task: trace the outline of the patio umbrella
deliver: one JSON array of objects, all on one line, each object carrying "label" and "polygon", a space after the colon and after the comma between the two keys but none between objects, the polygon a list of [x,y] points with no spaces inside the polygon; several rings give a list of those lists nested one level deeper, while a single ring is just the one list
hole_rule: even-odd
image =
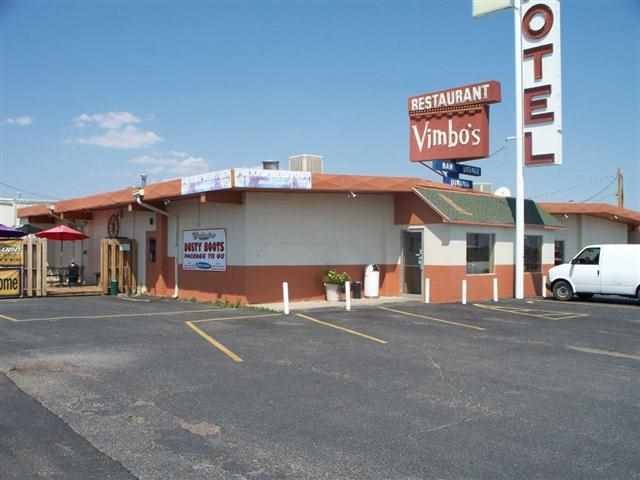
[{"label": "patio umbrella", "polygon": [[38,237],[61,241],[61,264],[62,262],[62,254],[64,245],[64,241],[76,241],[90,238],[84,234],[65,225],[59,225],[50,229],[41,231],[35,235]]},{"label": "patio umbrella", "polygon": [[37,237],[63,241],[72,241],[81,240],[89,238],[88,236],[79,231],[73,229],[65,225],[59,225],[50,229],[41,231],[35,234]]},{"label": "patio umbrella", "polygon": [[17,228],[17,230],[18,230],[28,235],[29,234],[35,234],[44,230],[32,224],[28,223]]},{"label": "patio umbrella", "polygon": [[14,228],[6,226],[7,225],[0,224],[0,237],[11,238],[18,238],[22,237],[26,235],[27,234],[23,232]]}]

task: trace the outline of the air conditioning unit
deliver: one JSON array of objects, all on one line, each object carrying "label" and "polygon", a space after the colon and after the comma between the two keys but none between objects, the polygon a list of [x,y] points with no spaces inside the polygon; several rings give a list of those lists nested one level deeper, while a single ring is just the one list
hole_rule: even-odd
[{"label": "air conditioning unit", "polygon": [[301,171],[319,173],[323,172],[323,157],[319,155],[309,154],[300,154],[294,155],[288,157],[289,163],[289,170],[296,171]]}]

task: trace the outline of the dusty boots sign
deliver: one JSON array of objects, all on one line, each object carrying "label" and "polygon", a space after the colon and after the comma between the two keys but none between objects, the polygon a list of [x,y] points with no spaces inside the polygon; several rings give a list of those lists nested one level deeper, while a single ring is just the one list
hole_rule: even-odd
[{"label": "dusty boots sign", "polygon": [[408,101],[409,125],[410,161],[417,162],[439,160],[469,160],[487,157],[489,153],[489,104],[499,102],[501,98],[501,89],[498,81],[489,81],[410,97]]}]

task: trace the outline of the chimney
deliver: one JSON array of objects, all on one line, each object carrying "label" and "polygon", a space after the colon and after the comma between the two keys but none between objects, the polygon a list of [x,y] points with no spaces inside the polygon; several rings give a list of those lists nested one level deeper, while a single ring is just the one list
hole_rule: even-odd
[{"label": "chimney", "polygon": [[262,162],[263,168],[265,170],[279,170],[279,163],[281,162],[274,160],[268,160]]}]

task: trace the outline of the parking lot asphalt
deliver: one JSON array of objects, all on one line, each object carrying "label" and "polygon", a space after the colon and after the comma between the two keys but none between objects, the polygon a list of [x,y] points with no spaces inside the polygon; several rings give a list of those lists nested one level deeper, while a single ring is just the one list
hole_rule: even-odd
[{"label": "parking lot asphalt", "polygon": [[[290,315],[249,309],[222,309],[209,305],[167,300],[133,301],[104,297],[0,301],[0,368],[13,382],[0,384],[0,403],[15,414],[10,428],[0,417],[0,428],[8,440],[0,442],[0,458],[11,458],[8,478],[24,478],[47,462],[70,474],[43,478],[70,478],[100,462],[107,466],[100,478],[184,479],[502,479],[525,478],[558,479],[640,479],[640,306],[629,302],[560,302],[541,300],[459,305],[395,304],[372,308],[294,312]],[[44,437],[53,442],[83,441],[87,451],[66,464],[38,445]],[[17,439],[18,426],[33,416],[24,403],[62,423],[41,424],[49,437],[28,429]]]}]

